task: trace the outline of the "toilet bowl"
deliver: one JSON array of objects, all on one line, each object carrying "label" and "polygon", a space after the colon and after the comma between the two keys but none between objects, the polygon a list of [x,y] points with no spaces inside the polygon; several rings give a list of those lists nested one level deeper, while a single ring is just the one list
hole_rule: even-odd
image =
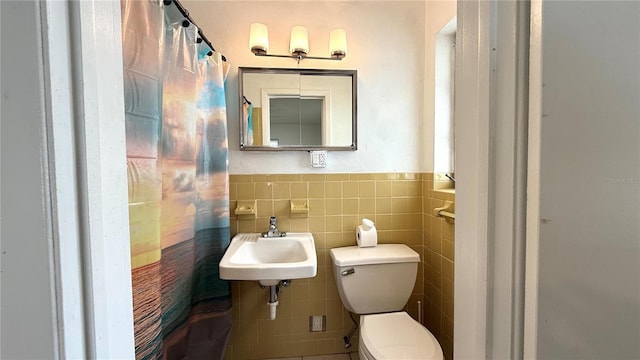
[{"label": "toilet bowl", "polygon": [[[374,247],[364,248],[353,246],[329,249],[334,266],[334,277],[342,302],[346,309],[353,313],[360,314],[360,329],[359,354],[361,359],[389,360],[414,359],[443,360],[443,351],[435,338],[428,330],[402,310],[405,306],[415,285],[419,255],[405,244],[381,244]],[[349,345],[345,339],[345,346]]]},{"label": "toilet bowl", "polygon": [[394,359],[420,359],[439,360],[443,359],[443,352],[435,337],[424,327],[403,311],[391,313],[368,315],[362,315],[360,319],[360,330],[359,351],[360,359],[373,360]]}]

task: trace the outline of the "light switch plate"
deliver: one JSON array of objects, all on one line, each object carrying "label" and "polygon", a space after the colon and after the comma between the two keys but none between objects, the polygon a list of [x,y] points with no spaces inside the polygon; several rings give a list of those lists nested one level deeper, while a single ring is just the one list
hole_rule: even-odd
[{"label": "light switch plate", "polygon": [[326,167],[327,163],[327,152],[326,150],[323,150],[319,151],[310,151],[310,153],[311,167],[318,168],[322,168]]}]

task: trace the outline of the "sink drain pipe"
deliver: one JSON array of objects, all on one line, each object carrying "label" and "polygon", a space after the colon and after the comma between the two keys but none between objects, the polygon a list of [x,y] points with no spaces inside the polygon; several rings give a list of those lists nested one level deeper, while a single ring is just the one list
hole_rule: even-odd
[{"label": "sink drain pipe", "polygon": [[267,304],[269,307],[270,316],[270,320],[276,320],[276,308],[279,304],[278,299],[278,295],[282,287],[286,287],[290,286],[292,280],[288,279],[286,280],[282,280],[278,282],[274,285],[263,285],[263,281],[260,281],[260,288],[264,288],[268,286],[270,290],[269,302]]},{"label": "sink drain pipe", "polygon": [[278,301],[277,299],[280,288],[278,285],[271,285],[270,288],[270,297],[269,301],[267,305],[269,306],[270,310],[270,319],[275,321],[276,317],[276,308],[278,305]]}]

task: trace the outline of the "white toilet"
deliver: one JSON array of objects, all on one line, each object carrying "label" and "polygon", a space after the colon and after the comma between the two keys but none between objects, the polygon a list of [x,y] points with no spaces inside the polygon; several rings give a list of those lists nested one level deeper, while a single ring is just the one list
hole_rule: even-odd
[{"label": "white toilet", "polygon": [[374,247],[361,247],[353,246],[329,249],[334,266],[334,274],[338,290],[344,306],[353,313],[360,314],[360,329],[359,354],[361,359],[420,359],[439,360],[443,359],[443,352],[435,337],[424,327],[402,310],[410,297],[415,283],[419,259],[419,255],[407,246],[402,244],[381,244]]}]

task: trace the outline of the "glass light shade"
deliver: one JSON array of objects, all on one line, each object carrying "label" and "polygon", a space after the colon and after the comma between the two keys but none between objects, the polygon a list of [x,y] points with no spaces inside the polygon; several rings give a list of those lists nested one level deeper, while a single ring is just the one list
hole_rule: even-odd
[{"label": "glass light shade", "polygon": [[291,30],[290,47],[290,51],[293,55],[293,53],[301,52],[306,54],[309,52],[308,31],[306,27],[300,26],[294,26]]},{"label": "glass light shade", "polygon": [[333,29],[330,34],[330,43],[329,47],[331,56],[337,56],[342,57],[346,56],[347,52],[347,48],[346,31],[343,29]]},{"label": "glass light shade", "polygon": [[257,50],[268,52],[269,45],[268,34],[268,29],[266,25],[261,23],[252,23],[250,27],[250,33],[249,46],[252,52],[256,52],[254,51]]}]

